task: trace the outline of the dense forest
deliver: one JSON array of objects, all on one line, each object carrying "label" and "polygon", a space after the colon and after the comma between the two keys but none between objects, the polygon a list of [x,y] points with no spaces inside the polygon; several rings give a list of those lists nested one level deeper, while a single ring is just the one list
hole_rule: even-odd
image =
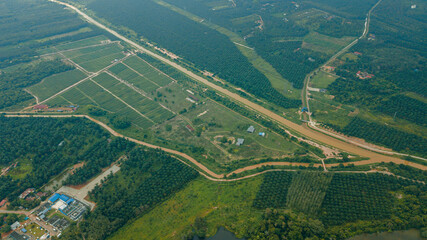
[{"label": "dense forest", "polygon": [[[0,177],[0,200],[8,197],[11,202],[27,188],[38,188],[45,184],[54,176],[58,174],[68,167],[80,161],[84,161],[86,153],[97,146],[95,142],[106,142],[109,135],[97,125],[87,120],[78,118],[66,118],[62,119],[44,118],[18,118],[0,117],[0,139],[6,139],[9,141],[0,141],[0,165],[4,166],[8,166],[12,163],[17,163],[16,169],[12,169],[8,175]],[[18,173],[20,177],[14,176]],[[102,149],[106,148],[102,145]]]},{"label": "dense forest", "polygon": [[78,225],[74,225],[64,233],[61,239],[105,239],[125,224],[136,217],[145,213],[175,192],[183,188],[189,182],[198,176],[198,172],[170,156],[159,150],[136,148],[128,154],[128,159],[122,163],[121,169],[117,174],[109,176],[107,180],[100,186],[96,187],[90,194],[90,198],[97,203],[97,208],[86,217],[85,220]]},{"label": "dense forest", "polygon": [[33,98],[30,94],[24,91],[25,88],[40,82],[43,79],[51,75],[67,71],[74,69],[75,68],[64,63],[60,60],[53,60],[49,61],[43,61],[33,64],[19,67],[12,71],[0,74],[0,109],[15,105]]},{"label": "dense forest", "polygon": [[[195,64],[197,68],[215,73],[220,77],[237,86],[241,87],[247,91],[285,108],[294,108],[299,106],[300,102],[296,100],[292,100],[288,99],[274,89],[268,79],[251,65],[247,59],[243,56],[232,42],[225,36],[216,31],[189,19],[179,14],[157,4],[149,0],[140,1],[130,0],[124,1],[111,0],[107,1],[95,1],[87,6],[96,11],[99,16],[119,25],[125,26],[135,31],[142,36],[160,45]],[[142,22],[150,22],[150,24],[139,24]]]}]

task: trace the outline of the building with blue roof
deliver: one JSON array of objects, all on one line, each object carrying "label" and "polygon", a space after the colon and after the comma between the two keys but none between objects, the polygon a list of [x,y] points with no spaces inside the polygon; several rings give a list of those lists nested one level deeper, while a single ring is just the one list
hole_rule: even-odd
[{"label": "building with blue roof", "polygon": [[49,202],[53,203],[52,204],[56,202],[60,197],[61,195],[57,193],[55,193],[50,199],[49,197]]},{"label": "building with blue roof", "polygon": [[71,203],[75,201],[73,200],[75,199],[71,198],[67,201],[66,200],[66,204],[69,205]]},{"label": "building with blue roof", "polygon": [[62,195],[58,198],[64,202],[67,202],[70,198],[69,197],[65,195]]}]

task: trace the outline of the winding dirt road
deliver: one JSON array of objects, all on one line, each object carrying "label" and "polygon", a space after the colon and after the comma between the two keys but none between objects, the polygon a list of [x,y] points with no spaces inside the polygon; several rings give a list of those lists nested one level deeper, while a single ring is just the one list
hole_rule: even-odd
[{"label": "winding dirt road", "polygon": [[[205,177],[213,181],[235,181],[259,175],[264,172],[258,173],[235,179],[225,179],[223,178],[228,177],[233,174],[237,174],[256,169],[265,166],[302,166],[309,167],[308,163],[275,162],[267,162],[241,168],[227,174],[218,174],[212,171],[192,157],[184,153],[175,150],[162,147],[148,143],[122,135],[104,123],[86,115],[18,115],[9,114],[5,117],[33,117],[60,118],[79,117],[88,119],[104,128],[114,136],[123,138],[138,144],[151,148],[158,149],[176,156],[179,156],[186,159],[197,167],[196,170]],[[370,159],[361,161],[344,163],[344,165],[352,164],[357,165],[363,165],[375,163],[383,161],[386,162],[393,162],[397,164],[404,164],[427,171],[427,166],[402,160],[403,159],[389,157],[389,159],[375,160]],[[337,163],[333,164],[325,164],[325,167],[330,167],[340,165]],[[176,159],[191,167],[195,167],[178,158]],[[312,165],[315,167],[324,166],[320,163]],[[375,154],[375,153],[365,150],[369,153]],[[386,158],[388,156],[379,155]],[[335,139],[336,141],[340,141]]]}]

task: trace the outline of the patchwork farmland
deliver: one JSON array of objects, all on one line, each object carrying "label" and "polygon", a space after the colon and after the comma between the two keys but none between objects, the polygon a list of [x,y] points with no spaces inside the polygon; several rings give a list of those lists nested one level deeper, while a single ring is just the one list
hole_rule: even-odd
[{"label": "patchwork farmland", "polygon": [[50,106],[81,105],[94,105],[107,112],[126,117],[132,124],[144,129],[174,117],[175,113],[164,106],[154,101],[148,94],[152,95],[158,89],[172,83],[173,79],[154,68],[133,53],[129,52],[118,42],[113,42],[102,36],[98,36],[87,39],[56,46],[50,49],[48,54],[42,55],[42,57],[58,57],[75,66],[75,70],[70,71],[55,75],[45,79],[40,83],[29,88],[30,92],[38,98],[39,104],[46,104]]},{"label": "patchwork farmland", "polygon": [[[79,106],[79,112],[88,113],[111,125],[115,128],[120,129],[119,124],[130,123],[131,128],[123,127],[123,131],[137,138],[143,137],[144,141],[185,151],[215,170],[222,171],[222,165],[235,160],[272,157],[281,158],[293,155],[301,146],[285,138],[281,135],[270,131],[252,120],[248,119],[203,95],[205,89],[190,78],[145,55],[128,50],[117,41],[111,41],[102,36],[98,36],[75,42],[60,45],[50,48],[41,58],[60,58],[74,66],[74,70],[52,76],[27,89],[38,99],[38,105],[48,105],[50,109],[58,109],[69,106]],[[264,135],[246,133],[246,129],[252,125]],[[246,143],[239,147],[235,144],[237,138],[244,138]],[[91,112],[94,108],[97,112]]]}]

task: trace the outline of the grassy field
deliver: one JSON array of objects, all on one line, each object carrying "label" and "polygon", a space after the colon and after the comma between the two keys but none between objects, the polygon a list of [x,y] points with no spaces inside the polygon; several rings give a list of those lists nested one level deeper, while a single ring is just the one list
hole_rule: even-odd
[{"label": "grassy field", "polygon": [[75,70],[68,71],[63,73],[57,74],[44,79],[38,84],[30,87],[29,89],[32,93],[38,97],[40,101],[44,100],[62,90],[72,85],[85,78],[87,76],[79,70],[75,69]]},{"label": "grassy field", "polygon": [[207,180],[203,178],[199,178],[190,183],[186,188],[138,219],[124,227],[115,234],[110,239],[114,240],[127,239],[182,239],[182,233],[191,230],[190,224],[193,224],[196,217],[202,217],[206,219],[208,226],[208,236],[214,235],[218,227],[223,226],[241,237],[250,228],[261,219],[262,211],[258,211],[252,207],[252,203],[263,177],[257,177],[242,181],[230,183],[218,183]]},{"label": "grassy field", "polygon": [[351,37],[336,38],[328,36],[315,32],[311,32],[306,36],[304,38],[304,42],[303,47],[315,51],[322,52],[328,54],[333,54],[337,52],[352,41],[355,39]]},{"label": "grassy field", "polygon": [[329,95],[323,93],[311,92],[311,98],[315,100],[310,100],[310,105],[314,113],[314,117],[320,122],[324,122],[333,124],[339,126],[344,126],[350,122],[353,117],[359,114],[357,108],[352,106],[341,104],[333,100],[333,96]]},{"label": "grassy field", "polygon": [[327,86],[333,82],[334,82],[337,77],[331,74],[321,71],[319,71],[312,79],[310,82],[311,83],[311,87],[318,88],[327,88]]},{"label": "grassy field", "polygon": [[35,223],[30,224],[27,228],[26,228],[29,233],[30,231],[31,235],[32,235],[37,239],[38,239],[43,236],[46,232],[46,230],[41,227],[37,224]]}]

